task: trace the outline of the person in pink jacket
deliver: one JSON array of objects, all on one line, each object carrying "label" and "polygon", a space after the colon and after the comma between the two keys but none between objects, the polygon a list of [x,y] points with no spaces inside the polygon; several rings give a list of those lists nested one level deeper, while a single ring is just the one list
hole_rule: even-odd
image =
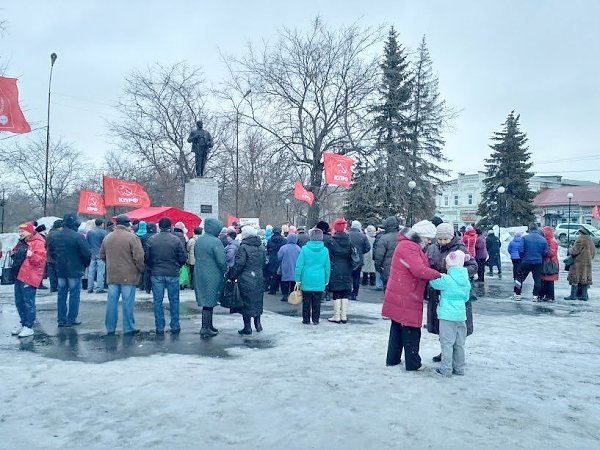
[{"label": "person in pink jacket", "polygon": [[404,229],[398,236],[398,244],[393,255],[389,278],[382,308],[382,315],[391,319],[391,323],[386,361],[386,365],[393,366],[400,364],[403,348],[405,355],[405,367],[407,371],[419,370],[421,366],[421,359],[419,353],[421,330],[423,319],[423,304],[424,292],[426,285],[429,280],[441,277],[440,273],[430,267],[427,257],[423,250],[436,235],[436,228],[430,221],[420,221],[410,229]]},{"label": "person in pink jacket", "polygon": [[19,240],[11,252],[13,265],[12,267],[16,274],[16,278],[14,286],[15,303],[20,319],[20,325],[12,329],[12,334],[22,338],[34,335],[33,327],[36,319],[36,312],[35,299],[37,290],[41,284],[44,274],[46,262],[46,256],[45,241],[41,235],[36,232],[32,223],[25,223],[18,226]]}]

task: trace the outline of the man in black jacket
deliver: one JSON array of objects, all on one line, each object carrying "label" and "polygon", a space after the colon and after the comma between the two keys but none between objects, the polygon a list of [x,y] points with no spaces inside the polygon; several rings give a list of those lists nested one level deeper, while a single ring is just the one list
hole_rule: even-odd
[{"label": "man in black jacket", "polygon": [[172,223],[169,218],[163,217],[159,221],[160,232],[147,240],[145,258],[146,266],[150,269],[153,298],[156,334],[164,334],[165,323],[163,305],[164,293],[166,288],[169,301],[170,313],[170,327],[171,333],[180,333],[179,312],[179,270],[186,263],[187,255],[182,240],[172,233]]},{"label": "man in black jacket", "polygon": [[81,288],[81,280],[86,268],[91,262],[91,251],[83,235],[77,232],[80,223],[76,215],[68,212],[63,218],[63,227],[61,231],[57,231],[48,236],[47,247],[48,254],[55,265],[58,284],[57,303],[57,321],[59,327],[68,327],[81,324],[77,319],[79,308]]},{"label": "man in black jacket", "polygon": [[278,252],[281,247],[287,243],[287,239],[282,236],[282,228],[278,226],[273,228],[273,232],[271,238],[267,244],[267,252],[268,260],[267,267],[270,281],[269,286],[269,295],[276,295],[280,285],[281,276],[279,273],[279,267]]},{"label": "man in black jacket", "polygon": [[356,300],[359,291],[360,283],[360,276],[363,264],[364,264],[364,254],[368,253],[371,249],[371,246],[366,236],[362,231],[362,226],[360,222],[355,220],[356,221],[352,221],[351,227],[349,233],[351,244],[356,250],[360,259],[360,266],[352,270],[352,291],[348,298],[351,300]]}]

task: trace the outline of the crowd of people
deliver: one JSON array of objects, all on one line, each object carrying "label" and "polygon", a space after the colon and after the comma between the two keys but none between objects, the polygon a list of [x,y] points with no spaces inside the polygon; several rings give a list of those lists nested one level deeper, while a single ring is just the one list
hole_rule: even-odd
[{"label": "crowd of people", "polygon": [[[87,292],[107,295],[105,325],[108,336],[116,332],[119,300],[122,304],[123,334],[135,334],[134,302],[137,288],[153,294],[156,335],[164,334],[166,326],[163,307],[165,291],[169,302],[169,332],[180,333],[179,308],[180,290],[188,286],[193,287],[197,304],[202,308],[201,338],[210,338],[220,333],[213,323],[213,309],[226,298],[231,311],[242,315],[243,327],[238,333],[246,335],[262,331],[263,295],[280,293],[285,302],[293,291],[302,291],[302,324],[319,324],[322,301],[331,300],[333,313],[328,322],[347,324],[350,300],[357,300],[361,285],[384,291],[382,315],[391,320],[386,363],[390,366],[399,365],[404,351],[406,371],[419,370],[422,366],[419,351],[424,301],[427,301],[427,331],[439,335],[441,351],[433,360],[441,363],[438,371],[442,376],[464,375],[465,338],[473,332],[472,300],[474,283],[483,283],[496,266],[498,278],[502,277],[501,242],[492,230],[487,233],[470,225],[459,230],[437,218],[402,228],[397,217],[389,217],[378,227],[338,218],[331,224],[320,220],[312,230],[287,224],[259,229],[249,225],[225,227],[217,219],[208,219],[190,234],[184,224],[162,217],[157,224],[143,221],[132,223],[127,215],[117,215],[114,224],[98,219],[81,224],[75,214],[66,214],[47,234],[29,222],[18,226],[19,241],[10,254],[15,275],[14,296],[21,323],[12,332],[20,337],[32,336],[36,313],[35,298],[44,278],[49,277],[51,291],[57,292],[57,327],[79,326],[79,306],[83,275],[87,273]],[[555,301],[554,283],[559,277],[558,245],[549,226],[540,230],[533,222],[525,235],[515,233],[506,250],[512,261],[514,300],[521,300],[524,280],[531,274],[534,282],[533,301]],[[586,301],[592,280],[591,267],[595,248],[587,230],[582,228],[575,242],[568,250],[567,268],[571,294],[565,299]],[[229,305],[233,294],[237,303]]]}]

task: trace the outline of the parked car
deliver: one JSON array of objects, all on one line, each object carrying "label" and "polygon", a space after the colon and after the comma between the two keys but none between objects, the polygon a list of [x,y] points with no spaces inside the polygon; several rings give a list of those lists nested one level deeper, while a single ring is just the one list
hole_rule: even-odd
[{"label": "parked car", "polygon": [[562,245],[566,245],[568,240],[574,242],[577,238],[577,236],[581,227],[585,228],[590,231],[592,239],[596,247],[600,247],[600,231],[594,227],[586,224],[566,223],[556,225],[554,233],[555,237]]}]

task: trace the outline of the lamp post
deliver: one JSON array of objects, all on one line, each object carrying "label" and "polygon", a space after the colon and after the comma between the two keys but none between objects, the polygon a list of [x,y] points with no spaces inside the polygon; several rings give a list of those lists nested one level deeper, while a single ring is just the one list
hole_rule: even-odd
[{"label": "lamp post", "polygon": [[409,194],[409,220],[407,226],[408,226],[412,227],[413,223],[413,192],[416,186],[416,182],[412,180],[408,182]]},{"label": "lamp post", "polygon": [[500,197],[501,195],[505,193],[506,189],[505,187],[501,185],[497,189],[497,191],[499,195],[497,200],[498,204],[499,215],[498,222],[498,237],[501,242],[501,231],[502,211],[502,203]]},{"label": "lamp post", "polygon": [[1,214],[0,229],[0,233],[4,233],[4,215],[6,203],[5,195],[5,191],[6,190],[2,189],[2,196],[0,200]]},{"label": "lamp post", "polygon": [[248,89],[236,106],[236,151],[235,174],[235,214],[238,218],[239,190],[239,136],[240,106],[244,99],[252,92]]},{"label": "lamp post", "polygon": [[50,56],[51,63],[49,79],[48,95],[47,114],[47,131],[46,142],[45,165],[44,190],[43,203],[43,213],[45,217],[47,214],[47,205],[48,183],[49,156],[50,129],[49,127],[50,115],[51,93],[51,86],[53,67],[57,57],[57,53],[52,53]]},{"label": "lamp post", "polygon": [[286,210],[286,214],[288,224],[290,222],[289,215],[289,207],[291,202],[289,198],[285,200]]},{"label": "lamp post", "polygon": [[[569,193],[567,194],[568,202],[568,224],[572,223],[571,222],[571,207],[572,199],[574,195],[573,193]],[[568,225],[567,227],[567,249],[569,248],[570,244],[570,229]]]}]

